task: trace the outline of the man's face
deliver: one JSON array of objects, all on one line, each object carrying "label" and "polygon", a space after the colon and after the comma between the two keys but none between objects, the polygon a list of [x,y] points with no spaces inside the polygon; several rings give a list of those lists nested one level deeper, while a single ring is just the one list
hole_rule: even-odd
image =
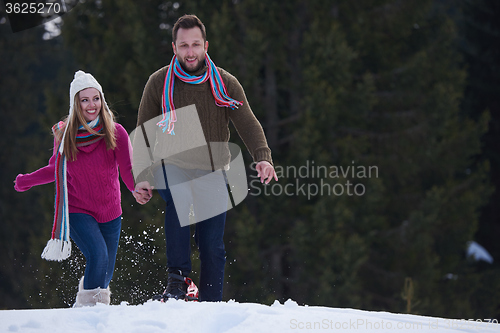
[{"label": "man's face", "polygon": [[176,43],[172,43],[173,50],[184,70],[188,72],[195,72],[203,66],[205,61],[205,54],[208,48],[208,41],[204,41],[200,28],[194,27],[195,28],[188,29],[178,28]]}]

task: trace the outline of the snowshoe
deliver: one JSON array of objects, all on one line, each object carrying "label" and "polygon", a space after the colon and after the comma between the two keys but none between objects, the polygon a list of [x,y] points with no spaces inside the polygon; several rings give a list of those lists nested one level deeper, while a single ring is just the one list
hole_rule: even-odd
[{"label": "snowshoe", "polygon": [[153,300],[164,302],[170,299],[177,299],[175,300],[183,299],[187,301],[198,301],[198,288],[194,283],[191,278],[183,276],[179,274],[169,273],[167,287],[163,294],[153,296]]}]

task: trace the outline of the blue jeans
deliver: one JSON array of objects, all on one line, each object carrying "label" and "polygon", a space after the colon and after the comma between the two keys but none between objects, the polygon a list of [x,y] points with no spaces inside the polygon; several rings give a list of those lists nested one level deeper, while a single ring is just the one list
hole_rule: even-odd
[{"label": "blue jeans", "polygon": [[86,258],[86,264],[84,276],[84,289],[107,288],[111,280],[113,274],[115,263],[121,228],[121,216],[111,221],[104,223],[98,223],[91,215],[80,213],[69,213],[70,227],[70,235],[73,240]]},{"label": "blue jeans", "polygon": [[[195,233],[194,238],[199,251],[199,255],[201,264],[200,279],[198,284],[200,301],[222,301],[222,296],[225,264],[226,260],[225,255],[225,251],[223,239],[226,215],[225,211],[220,214],[197,223],[194,225]],[[177,273],[180,271],[186,276],[190,273],[192,268],[191,261],[191,234],[190,225],[181,227],[170,189],[168,185],[168,181],[165,181],[163,189],[158,189],[159,194],[166,201],[165,222],[166,248],[168,272],[173,272]],[[202,174],[209,173],[209,171],[199,170],[184,170],[171,165],[167,165],[168,172],[179,172],[186,173],[187,176],[194,175],[198,177]],[[155,171],[155,180],[159,177],[164,178],[165,174],[163,168],[161,167]],[[227,189],[224,195],[223,191],[221,195],[221,200],[227,200]]]}]

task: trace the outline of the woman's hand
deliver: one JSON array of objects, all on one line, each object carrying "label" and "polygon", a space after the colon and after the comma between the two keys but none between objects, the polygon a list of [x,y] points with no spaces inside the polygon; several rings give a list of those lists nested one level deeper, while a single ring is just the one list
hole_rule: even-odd
[{"label": "woman's hand", "polygon": [[152,191],[153,187],[146,181],[142,181],[144,182],[137,183],[135,187],[135,189],[132,193],[137,202],[142,205],[146,204],[152,197]]}]

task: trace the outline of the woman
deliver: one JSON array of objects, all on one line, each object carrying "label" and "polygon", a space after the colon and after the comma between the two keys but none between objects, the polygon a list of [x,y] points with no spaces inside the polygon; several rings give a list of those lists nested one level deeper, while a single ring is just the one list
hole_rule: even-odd
[{"label": "woman", "polygon": [[42,254],[43,259],[60,261],[69,257],[71,250],[70,236],[86,258],[85,273],[81,280],[74,307],[89,306],[98,303],[110,304],[110,295],[109,284],[113,274],[121,227],[121,199],[119,175],[137,200],[142,195],[133,191],[134,187],[131,158],[131,144],[126,130],[119,124],[114,121],[114,116],[106,104],[101,86],[91,74],[77,71],[70,86],[70,105],[69,114],[65,120],[54,125],[52,129],[54,136],[54,151],[48,165],[30,174],[19,174],[15,181],[15,189],[20,192],[29,190],[32,186],[56,182],[55,213],[52,236]]}]

